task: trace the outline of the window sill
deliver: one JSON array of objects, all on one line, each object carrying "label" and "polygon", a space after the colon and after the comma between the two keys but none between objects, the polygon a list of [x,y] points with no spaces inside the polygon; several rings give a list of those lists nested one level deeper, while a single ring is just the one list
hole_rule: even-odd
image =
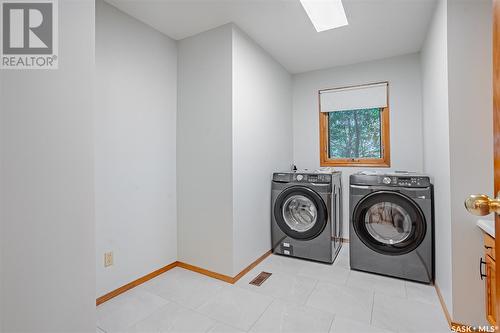
[{"label": "window sill", "polygon": [[320,161],[320,166],[323,167],[371,167],[384,168],[388,168],[392,165],[390,165],[390,161],[379,161],[381,160],[374,161],[370,161],[362,160],[358,161],[344,160],[335,161],[329,160],[322,160],[324,161]]}]

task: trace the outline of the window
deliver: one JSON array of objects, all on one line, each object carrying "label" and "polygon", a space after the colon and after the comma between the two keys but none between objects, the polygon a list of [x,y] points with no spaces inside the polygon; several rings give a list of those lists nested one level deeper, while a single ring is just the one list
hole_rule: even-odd
[{"label": "window", "polygon": [[387,83],[380,83],[360,86],[325,90],[319,91],[320,96],[320,166],[361,166],[390,167],[389,110],[387,103]]}]

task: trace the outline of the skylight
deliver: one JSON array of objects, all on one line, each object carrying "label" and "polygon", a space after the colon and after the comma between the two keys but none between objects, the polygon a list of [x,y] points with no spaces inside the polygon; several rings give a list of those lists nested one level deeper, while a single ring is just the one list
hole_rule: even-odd
[{"label": "skylight", "polygon": [[309,17],[317,32],[320,32],[348,25],[348,23],[343,5],[341,0],[300,0],[303,7]]}]

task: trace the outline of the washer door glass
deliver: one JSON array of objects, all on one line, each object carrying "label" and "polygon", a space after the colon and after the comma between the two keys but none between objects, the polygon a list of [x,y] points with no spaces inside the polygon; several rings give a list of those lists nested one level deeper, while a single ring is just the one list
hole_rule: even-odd
[{"label": "washer door glass", "polygon": [[317,192],[310,188],[303,186],[292,186],[283,190],[276,198],[273,209],[274,221],[284,234],[294,239],[303,240],[309,240],[315,238],[323,231],[327,224],[328,218],[328,213],[326,205],[322,197]]},{"label": "washer door glass", "polygon": [[318,218],[318,214],[316,206],[312,200],[303,195],[292,195],[287,199],[283,205],[282,211],[283,217],[287,225],[293,230],[300,232],[304,232],[309,230],[314,227],[316,223]]},{"label": "washer door glass", "polygon": [[411,234],[413,224],[410,216],[404,208],[397,204],[389,202],[381,202],[373,205],[368,209],[365,215],[365,226],[368,233],[376,240],[384,244],[397,244],[406,241]]}]

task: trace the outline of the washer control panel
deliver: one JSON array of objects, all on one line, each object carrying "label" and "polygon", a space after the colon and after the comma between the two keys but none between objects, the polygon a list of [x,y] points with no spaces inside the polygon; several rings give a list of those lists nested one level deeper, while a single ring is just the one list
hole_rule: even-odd
[{"label": "washer control panel", "polygon": [[331,181],[331,175],[329,174],[319,174],[321,173],[315,174],[306,174],[299,173],[295,174],[292,174],[292,181],[310,183],[330,183]]},{"label": "washer control panel", "polygon": [[273,176],[273,181],[280,182],[289,182],[310,183],[331,183],[332,179],[332,175],[325,173],[274,173]]}]

